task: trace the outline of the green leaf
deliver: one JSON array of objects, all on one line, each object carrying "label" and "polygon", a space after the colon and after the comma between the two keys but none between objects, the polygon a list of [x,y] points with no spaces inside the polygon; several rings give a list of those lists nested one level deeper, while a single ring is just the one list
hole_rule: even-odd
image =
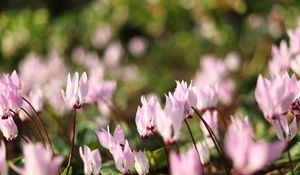
[{"label": "green leaf", "polygon": [[67,173],[67,168],[65,168],[63,172],[62,171],[61,175],[72,175],[72,166],[70,166],[68,174]]},{"label": "green leaf", "polygon": [[115,164],[113,160],[109,160],[111,161],[108,161],[102,164],[102,166],[101,171],[100,171],[102,175],[123,175],[115,168]]},{"label": "green leaf", "polygon": [[151,152],[152,151],[147,151],[146,154],[150,164],[150,168],[155,171],[155,172],[160,171],[167,169],[167,163],[165,153],[163,148],[158,148],[160,149],[155,150]]}]

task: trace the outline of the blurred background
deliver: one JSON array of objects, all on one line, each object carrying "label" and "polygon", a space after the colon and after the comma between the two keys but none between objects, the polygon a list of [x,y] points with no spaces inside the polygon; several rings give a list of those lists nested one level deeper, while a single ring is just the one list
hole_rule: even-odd
[{"label": "blurred background", "polygon": [[[48,86],[42,88],[44,92],[55,87],[59,90],[64,86],[67,72],[72,71],[89,72],[91,67],[95,67],[102,80],[111,81],[117,81],[112,105],[120,111],[116,112],[129,121],[134,121],[136,110],[140,102],[140,95],[154,93],[161,97],[176,86],[175,80],[185,80],[189,82],[195,77],[196,73],[201,67],[200,62],[205,55],[213,55],[218,59],[223,60],[228,67],[235,86],[231,102],[222,104],[219,110],[227,117],[236,111],[236,105],[240,106],[239,111],[263,120],[262,115],[255,103],[253,92],[258,74],[266,71],[271,54],[271,48],[273,44],[278,45],[282,39],[287,39],[286,29],[292,29],[296,26],[298,17],[300,13],[300,1],[292,0],[276,0],[272,1],[252,0],[147,0],[142,1],[108,0],[0,0],[0,72],[10,72],[15,69],[20,73],[23,80],[31,80],[30,85],[39,84],[39,88],[45,84]],[[79,125],[79,137],[85,137],[77,144],[90,143],[95,143],[94,135],[86,137],[85,133],[91,133],[99,126],[90,125],[92,129],[86,131],[85,125]],[[54,105],[46,110],[45,115],[56,113],[59,118],[64,113],[55,108],[58,103],[51,93],[46,93],[49,103]],[[82,115],[95,115],[95,110],[87,106],[88,112]],[[24,93],[29,94],[31,89],[25,84]],[[98,119],[98,124],[107,123],[102,119]],[[106,108],[100,106],[99,110],[103,112]],[[65,154],[69,153],[67,145]]]}]

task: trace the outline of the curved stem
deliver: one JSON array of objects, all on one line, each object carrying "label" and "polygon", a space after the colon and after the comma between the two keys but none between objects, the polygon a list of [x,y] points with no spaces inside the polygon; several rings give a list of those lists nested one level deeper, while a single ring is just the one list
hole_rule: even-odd
[{"label": "curved stem", "polygon": [[[198,158],[201,165],[202,165],[201,159],[199,153],[195,140],[189,125],[186,119],[184,121],[188,129],[190,135],[195,149],[197,153]],[[203,175],[203,172],[202,173]]]},{"label": "curved stem", "polygon": [[76,119],[76,110],[74,110],[73,113],[73,130],[72,135],[71,148],[69,157],[68,162],[67,168],[67,172],[66,174],[68,175],[72,160],[73,156],[73,153],[75,141],[75,135]]},{"label": "curved stem", "polygon": [[151,131],[161,142],[163,145],[163,147],[165,154],[167,162],[167,166],[169,167],[170,166],[169,161],[168,151],[166,146],[161,136],[159,136],[161,135],[154,131]]},{"label": "curved stem", "polygon": [[287,150],[289,161],[290,168],[292,175],[294,175],[293,165],[290,153],[290,149],[288,146]]},{"label": "curved stem", "polygon": [[26,113],[26,114],[30,119],[33,123],[34,128],[36,129],[40,138],[43,143],[44,147],[45,145],[45,141],[40,130],[37,125],[35,121],[32,117],[24,108],[20,108],[22,111]]},{"label": "curved stem", "polygon": [[38,120],[43,129],[44,133],[45,131],[46,137],[49,143],[52,150],[53,154],[55,154],[52,144],[52,143],[49,137],[48,133],[42,120],[41,119],[40,115],[38,113],[34,108],[32,105],[26,98],[22,97],[23,100],[30,106]]},{"label": "curved stem", "polygon": [[214,133],[211,129],[209,125],[207,123],[202,117],[198,110],[196,108],[192,107],[192,108],[203,123],[207,129],[214,143],[214,145],[215,145],[220,156],[223,161],[223,164],[227,175],[231,174],[230,173],[230,169],[225,157],[225,156],[221,147],[220,148],[220,144],[217,139],[217,138]]}]

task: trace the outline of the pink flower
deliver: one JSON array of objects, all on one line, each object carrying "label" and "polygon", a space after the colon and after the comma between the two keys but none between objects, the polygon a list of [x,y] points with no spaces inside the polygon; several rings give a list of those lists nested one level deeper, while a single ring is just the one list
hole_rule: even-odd
[{"label": "pink flower", "polygon": [[[203,114],[203,118],[210,127],[216,136],[218,137],[219,134],[218,129],[218,112],[215,110],[211,111],[207,111]],[[200,127],[204,135],[204,136],[209,137],[210,137],[210,135],[207,129],[203,123],[201,121],[200,123]]]},{"label": "pink flower", "polygon": [[281,142],[267,143],[264,141],[253,141],[253,131],[247,117],[244,119],[236,118],[232,118],[232,123],[227,132],[225,136],[225,148],[226,152],[233,162],[233,166],[237,174],[252,174],[257,171],[264,167],[266,164],[270,163],[275,160],[280,156],[286,145],[286,142]]},{"label": "pink flower", "polygon": [[64,157],[62,156],[55,156],[53,155],[51,150],[43,147],[44,146],[40,143],[32,144],[34,143],[23,144],[24,161],[25,165],[24,168],[17,167],[13,165],[13,167],[12,165],[13,170],[22,175],[31,175],[35,174],[44,175],[55,175],[59,174],[60,166],[63,162]]},{"label": "pink flower", "polygon": [[193,84],[194,84],[196,88],[201,89],[202,89],[207,86],[211,88],[212,87],[216,88],[217,86],[216,92],[217,96],[220,101],[221,102],[226,105],[230,104],[232,100],[232,96],[235,88],[234,82],[230,79],[228,78],[230,66],[227,66],[227,63],[222,60],[215,57],[211,55],[205,55],[201,60],[201,70],[197,72],[195,77],[194,80],[195,80]]},{"label": "pink flower", "polygon": [[142,104],[141,108],[140,105],[137,110],[135,121],[137,126],[137,129],[139,133],[142,138],[147,138],[147,137],[150,133],[152,131],[156,128],[155,122],[155,118],[160,114],[161,110],[162,110],[159,102],[156,96],[150,96],[148,102],[144,96],[142,96],[141,99]]},{"label": "pink flower", "polygon": [[184,110],[185,118],[190,118],[192,117],[193,111],[191,107],[195,107],[197,105],[197,101],[196,90],[191,84],[188,86],[187,87],[187,83],[183,81],[176,81],[177,86],[176,87],[174,94],[175,99],[183,102],[184,106]]},{"label": "pink flower", "polygon": [[79,81],[78,82],[79,76],[78,72],[77,71],[71,80],[70,72],[68,75],[68,79],[66,91],[65,93],[62,89],[62,95],[65,102],[67,103],[68,107],[74,110],[80,109],[82,105],[85,101],[85,98],[88,92],[88,85],[87,74],[84,72],[81,77]]},{"label": "pink flower", "polygon": [[88,93],[86,98],[87,102],[91,103],[95,103],[99,101],[101,101],[105,103],[110,103],[114,92],[115,92],[116,86],[116,82],[114,81],[104,81],[102,76],[100,72],[98,71],[98,67],[97,69],[93,69],[90,71],[90,75],[88,85],[89,88]]},{"label": "pink flower", "polygon": [[13,140],[17,137],[18,133],[18,129],[14,121],[12,116],[8,116],[7,118],[1,118],[0,121],[0,129],[4,136],[8,141],[12,141]]},{"label": "pink flower", "polygon": [[108,45],[104,53],[104,60],[105,64],[109,66],[110,67],[114,67],[118,65],[122,56],[123,56],[123,49],[122,45],[118,42],[114,42],[116,43],[110,43],[112,44]]},{"label": "pink flower", "polygon": [[297,55],[295,58],[290,61],[290,66],[292,71],[298,75],[300,75],[300,55]]},{"label": "pink flower", "polygon": [[123,131],[120,126],[121,125],[117,125],[115,129],[113,137],[110,133],[110,130],[108,125],[107,127],[107,131],[103,129],[100,131],[96,132],[98,139],[101,145],[105,148],[111,151],[112,153],[112,149],[117,145],[124,145],[125,143],[125,139]]},{"label": "pink flower", "polygon": [[115,163],[117,169],[124,174],[130,174],[131,170],[133,169],[134,163],[134,155],[130,147],[129,146],[128,141],[125,141],[125,142],[124,146],[118,145],[120,144],[115,145],[111,151],[112,154],[114,159]]},{"label": "pink flower", "polygon": [[112,37],[113,33],[112,27],[108,25],[104,25],[104,26],[99,27],[96,31],[94,35],[92,36],[91,41],[94,47],[98,48],[102,48],[104,46],[109,42]]},{"label": "pink flower", "polygon": [[145,150],[144,152],[140,151],[138,152],[134,152],[134,159],[135,163],[134,163],[136,171],[137,171],[139,175],[147,175],[149,171],[149,162],[146,155]]},{"label": "pink flower", "polygon": [[6,149],[5,142],[3,141],[1,141],[0,150],[0,174],[2,175],[6,175],[8,174],[7,170],[6,155]]},{"label": "pink flower", "polygon": [[171,175],[198,175],[202,174],[201,171],[202,168],[201,165],[197,156],[197,153],[194,148],[192,148],[187,152],[178,154],[174,152],[171,152],[169,157],[170,159],[170,167]]},{"label": "pink flower", "polygon": [[166,96],[166,103],[165,108],[156,118],[156,123],[157,129],[160,134],[163,138],[164,141],[168,144],[174,144],[179,137],[180,136],[180,132],[184,118],[185,118],[184,111],[184,105],[182,101],[179,101],[175,99],[171,93],[169,93],[169,96]]},{"label": "pink flower", "polygon": [[269,64],[269,71],[271,74],[272,75],[276,75],[281,74],[288,70],[290,68],[290,64],[291,54],[290,52],[287,44],[286,41],[281,41],[279,48],[275,47],[277,46],[272,46],[272,59]]},{"label": "pink flower", "polygon": [[289,41],[290,49],[289,47],[291,54],[296,55],[296,54],[300,54],[300,38],[299,40],[300,34],[300,21],[298,18],[297,28],[293,31],[294,30],[288,30],[287,32],[289,37]]},{"label": "pink flower", "polygon": [[22,102],[21,91],[21,84],[17,74],[16,71],[13,71],[11,75],[7,74],[5,74],[3,78],[0,82],[0,93],[6,98],[7,102],[8,108],[15,111],[16,112],[18,112],[19,108],[22,106],[23,100]]},{"label": "pink flower", "polygon": [[265,78],[260,75],[258,78],[256,87],[255,92],[255,98],[260,108],[263,112],[266,119],[266,120],[271,121],[286,113],[289,109],[295,98],[297,93],[297,80],[294,74],[291,78],[286,72],[284,75],[279,76],[279,75],[274,77],[273,79],[269,80]]},{"label": "pink flower", "polygon": [[280,140],[288,142],[292,140],[295,136],[297,132],[297,124],[296,117],[294,116],[292,121],[290,125],[288,125],[288,120],[287,122],[286,116],[281,116],[279,117],[273,121],[273,124],[275,128],[277,135]]},{"label": "pink flower", "polygon": [[145,38],[141,37],[135,37],[133,38],[129,41],[129,43],[128,48],[130,52],[133,56],[139,57],[144,55],[147,47],[147,43],[148,44]]},{"label": "pink flower", "polygon": [[217,88],[214,86],[205,86],[203,87],[198,87],[196,91],[197,101],[197,105],[196,107],[201,111],[209,110],[210,109],[214,109],[216,107],[218,100],[218,95]]},{"label": "pink flower", "polygon": [[89,147],[85,145],[83,148],[81,146],[79,149],[80,156],[84,164],[84,171],[85,175],[90,175],[99,174],[100,172],[102,161],[100,153],[98,149],[91,151]]}]

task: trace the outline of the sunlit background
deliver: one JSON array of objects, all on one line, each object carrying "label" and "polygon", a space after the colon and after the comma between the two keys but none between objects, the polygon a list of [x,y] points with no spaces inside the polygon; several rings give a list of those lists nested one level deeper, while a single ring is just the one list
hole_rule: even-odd
[{"label": "sunlit background", "polygon": [[[69,114],[65,110],[60,108],[61,97],[53,94],[54,89],[60,93],[60,89],[65,87],[67,73],[76,71],[84,72],[96,71],[102,81],[116,81],[116,87],[112,103],[117,113],[133,124],[128,126],[128,130],[135,133],[134,119],[137,107],[140,103],[140,95],[155,93],[161,97],[176,86],[175,80],[185,80],[189,82],[194,78],[201,67],[200,63],[202,58],[209,55],[225,61],[233,78],[234,88],[231,102],[220,104],[221,113],[229,118],[230,114],[237,112],[245,113],[251,117],[256,116],[259,120],[263,120],[262,114],[255,103],[253,92],[258,74],[266,71],[271,54],[271,48],[273,44],[279,45],[280,40],[287,38],[287,29],[292,29],[296,26],[298,17],[300,13],[300,1],[292,0],[277,0],[273,1],[251,0],[144,0],[87,0],[0,0],[0,72],[10,72],[15,69],[20,73],[24,83],[22,89],[24,94],[29,94],[34,87],[41,88],[47,100],[44,115],[49,117],[49,125],[53,126],[54,133],[59,133],[59,127],[50,116],[57,115],[56,119],[65,120]],[[82,115],[86,116],[78,127],[78,145],[89,144],[97,148],[96,138],[88,133],[93,133],[95,129],[108,123],[109,119],[97,118],[98,124],[90,120],[106,114],[107,107],[99,106],[99,110],[87,105]],[[68,155],[68,144],[63,142],[53,134],[55,142],[64,146],[55,148]],[[140,142],[138,136],[133,134],[135,142]],[[258,124],[257,128],[265,126]]]}]

